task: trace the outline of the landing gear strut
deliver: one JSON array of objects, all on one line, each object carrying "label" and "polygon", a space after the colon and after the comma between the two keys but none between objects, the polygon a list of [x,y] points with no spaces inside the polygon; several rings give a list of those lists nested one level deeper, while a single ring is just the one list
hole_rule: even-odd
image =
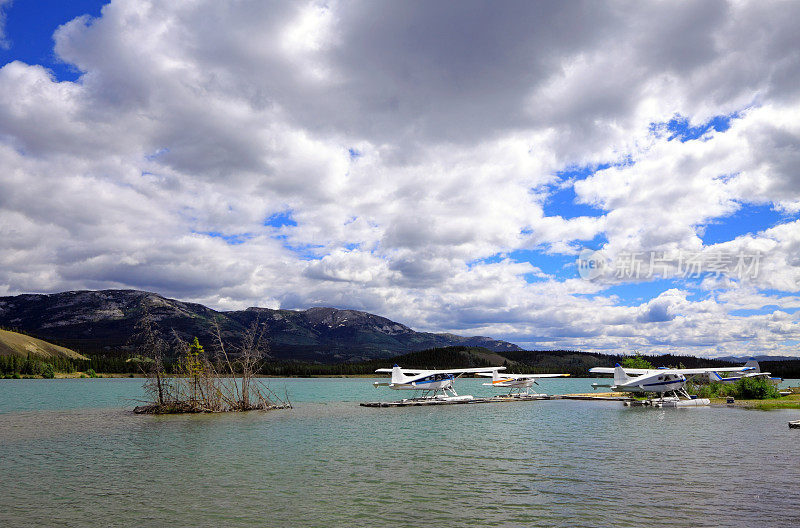
[{"label": "landing gear strut", "polygon": [[457,397],[458,395],[452,385],[450,387],[428,390],[422,390],[421,393],[420,398],[428,399],[437,398],[438,396],[445,397]]}]

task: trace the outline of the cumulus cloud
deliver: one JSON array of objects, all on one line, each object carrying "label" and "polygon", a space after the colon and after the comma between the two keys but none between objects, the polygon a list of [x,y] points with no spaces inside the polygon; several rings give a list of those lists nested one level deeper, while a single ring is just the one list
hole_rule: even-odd
[{"label": "cumulus cloud", "polygon": [[[11,62],[0,68],[0,293],[111,287],[145,288],[223,308],[330,305],[374,311],[424,330],[482,333],[537,347],[678,351],[711,354],[747,347],[782,352],[800,335],[793,308],[800,278],[798,130],[798,6],[790,3],[726,2],[570,4],[461,2],[457,5],[425,2],[191,2],[113,0],[97,18],[77,17],[55,31],[55,54],[82,72],[77,82],[61,81],[40,65]],[[760,251],[765,265],[757,281],[677,285],[633,304],[614,295],[612,283],[581,281],[548,268],[548,257],[576,254],[582,244],[602,245],[611,256],[623,250]],[[736,235],[721,244],[704,245],[701,232],[710,221],[735,216],[744,204],[767,205],[786,217],[778,226]],[[730,127],[686,142],[675,139],[666,124],[678,115],[696,127],[717,116],[730,116]],[[574,190],[575,205],[590,204],[596,212],[572,215],[549,206],[557,191]],[[757,305],[764,289],[778,290],[776,311],[743,316],[736,311]],[[601,168],[582,178],[560,176],[565,171],[588,166]],[[521,249],[532,255],[530,263],[514,256]]]}]

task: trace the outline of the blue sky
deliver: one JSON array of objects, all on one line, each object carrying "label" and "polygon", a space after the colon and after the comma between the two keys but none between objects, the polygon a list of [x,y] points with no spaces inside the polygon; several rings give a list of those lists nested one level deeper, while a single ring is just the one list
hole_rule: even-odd
[{"label": "blue sky", "polygon": [[[765,10],[758,2],[671,6],[643,3],[622,12],[605,11],[601,5],[483,5],[456,13],[425,4],[240,3],[144,4],[130,0],[111,3],[16,0],[0,4],[5,21],[0,59],[0,187],[5,249],[0,250],[0,295],[97,287],[166,286],[163,293],[225,309],[255,305],[291,308],[325,305],[370,310],[422,330],[490,335],[533,348],[635,349],[677,353],[741,352],[791,354],[798,337],[800,188],[797,167],[800,71],[793,59],[796,6]],[[593,254],[606,265],[600,276],[582,277],[577,260]],[[91,24],[74,23],[60,33],[65,58],[54,49],[55,29],[83,14],[95,18]],[[663,31],[669,21],[680,22],[680,36]],[[741,44],[757,37],[768,44],[755,50]],[[770,19],[770,33],[752,20]],[[612,68],[624,54],[626,70]],[[87,65],[85,78],[72,62]],[[690,274],[692,261],[706,267]]]},{"label": "blue sky", "polygon": [[744,203],[740,206],[736,212],[728,216],[717,218],[702,226],[701,238],[706,245],[722,243],[737,237],[766,230],[775,226],[797,218],[797,214],[789,214],[776,210],[773,205]]},{"label": "blue sky", "polygon": [[58,27],[81,15],[99,16],[105,2],[99,1],[73,0],[66,1],[54,0],[14,0],[10,8],[6,8],[5,39],[9,46],[5,49],[0,48],[0,62],[5,63],[16,60],[32,64],[39,64],[51,70],[57,79],[73,81],[77,79],[80,73],[76,68],[59,59],[54,52],[53,34]]}]

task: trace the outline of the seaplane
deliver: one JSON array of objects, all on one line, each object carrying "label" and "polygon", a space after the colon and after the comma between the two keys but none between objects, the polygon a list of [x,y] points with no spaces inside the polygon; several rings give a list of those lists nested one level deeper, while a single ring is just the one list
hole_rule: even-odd
[{"label": "seaplane", "polygon": [[770,373],[761,371],[759,363],[752,357],[744,366],[754,369],[748,372],[741,373],[737,376],[721,377],[717,371],[709,372],[708,375],[710,382],[715,383],[732,384],[744,378],[762,378],[767,380],[776,385],[780,384],[782,380],[781,378],[771,377]]},{"label": "seaplane", "polygon": [[494,368],[491,373],[477,373],[478,376],[491,377],[492,379],[491,383],[485,383],[482,385],[503,388],[509,388],[508,396],[512,396],[513,391],[516,389],[518,395],[534,396],[543,396],[545,395],[535,393],[531,395],[530,390],[534,384],[539,385],[536,380],[542,378],[566,377],[570,374],[508,374],[504,373],[501,377],[499,373],[500,368]]},{"label": "seaplane", "polygon": [[[681,397],[694,401],[698,405],[706,405],[710,402],[706,399],[692,400],[685,387],[687,380],[698,375],[707,375],[711,372],[742,372],[751,370],[754,368],[745,366],[740,367],[677,369],[662,367],[651,369],[625,368],[617,364],[613,368],[607,367],[595,367],[590,369],[589,373],[600,374],[614,374],[613,384],[592,383],[593,390],[599,387],[608,387],[617,392],[646,393],[659,393],[661,398],[651,401],[659,407],[665,403],[677,403]],[[672,393],[672,397],[664,398],[667,393]]]},{"label": "seaplane", "polygon": [[427,370],[407,369],[394,365],[392,369],[386,368],[377,369],[375,373],[391,373],[390,381],[373,382],[374,387],[386,386],[395,390],[412,390],[421,391],[421,399],[448,401],[470,400],[474,398],[470,395],[459,396],[453,387],[454,380],[465,374],[491,373],[493,371],[504,370],[504,367],[469,368],[441,370]]}]

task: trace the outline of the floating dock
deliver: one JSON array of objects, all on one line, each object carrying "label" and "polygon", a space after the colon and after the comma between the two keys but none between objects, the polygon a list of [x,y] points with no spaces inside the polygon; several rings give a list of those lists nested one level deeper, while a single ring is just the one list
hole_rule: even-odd
[{"label": "floating dock", "polygon": [[556,398],[543,394],[534,394],[524,395],[510,395],[495,396],[487,398],[458,397],[452,398],[414,398],[387,402],[383,401],[371,402],[362,402],[359,406],[368,407],[396,407],[419,406],[442,405],[469,404],[514,402],[521,401],[531,401],[555,399]]}]

